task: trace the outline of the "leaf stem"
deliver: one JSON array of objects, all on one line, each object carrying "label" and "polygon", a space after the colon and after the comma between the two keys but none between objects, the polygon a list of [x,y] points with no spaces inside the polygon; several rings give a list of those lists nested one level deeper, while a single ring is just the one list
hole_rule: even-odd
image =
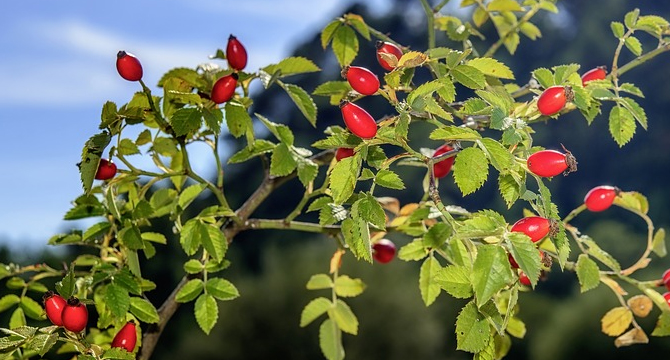
[{"label": "leaf stem", "polygon": [[428,33],[428,49],[435,48],[436,44],[435,39],[435,35],[434,22],[435,14],[433,10],[427,0],[420,0],[426,16],[427,21]]},{"label": "leaf stem", "polygon": [[[507,37],[514,33],[516,33],[521,26],[522,25],[530,20],[541,8],[541,2],[539,2],[531,8],[522,18],[518,20],[516,24],[503,34],[500,34],[500,38],[490,47],[482,57],[492,57],[503,44]],[[483,6],[480,0],[478,3]]]}]

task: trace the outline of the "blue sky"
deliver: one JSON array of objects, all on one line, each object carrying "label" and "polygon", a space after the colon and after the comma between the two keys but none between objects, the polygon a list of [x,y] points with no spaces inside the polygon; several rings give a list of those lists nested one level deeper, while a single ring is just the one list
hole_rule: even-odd
[{"label": "blue sky", "polygon": [[[117,51],[123,49],[135,54],[142,60],[146,83],[153,86],[165,71],[178,66],[194,66],[207,61],[217,48],[224,48],[229,34],[233,33],[245,44],[250,57],[247,69],[256,69],[288,56],[293,46],[310,36],[328,21],[341,13],[351,0],[247,0],[241,1],[211,0],[115,1],[48,1],[23,0],[6,3],[0,15],[0,131],[2,137],[0,144],[0,242],[15,248],[26,246],[36,249],[44,246],[51,235],[79,225],[61,220],[69,205],[81,192],[77,169],[81,148],[88,137],[96,132],[102,105],[107,100],[124,103],[139,86],[119,78],[114,65]],[[376,0],[367,2],[383,11],[387,5],[385,0]]]}]

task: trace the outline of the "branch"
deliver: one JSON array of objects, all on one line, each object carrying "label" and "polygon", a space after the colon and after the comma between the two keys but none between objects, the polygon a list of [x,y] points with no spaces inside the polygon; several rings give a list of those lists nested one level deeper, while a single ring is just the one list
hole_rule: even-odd
[{"label": "branch", "polygon": [[323,226],[319,224],[297,221],[293,221],[285,222],[284,219],[248,219],[240,230],[257,229],[274,229],[293,230],[314,233],[321,233],[331,235],[336,235],[341,231],[341,227],[336,225],[327,225]]}]

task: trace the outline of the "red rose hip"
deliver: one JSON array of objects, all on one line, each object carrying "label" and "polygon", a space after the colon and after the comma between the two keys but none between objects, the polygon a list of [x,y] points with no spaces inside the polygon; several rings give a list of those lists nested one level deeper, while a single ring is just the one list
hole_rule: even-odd
[{"label": "red rose hip", "polygon": [[595,212],[603,211],[609,208],[612,204],[617,195],[621,191],[617,188],[612,186],[597,186],[590,190],[586,195],[584,199],[584,203],[588,210]]},{"label": "red rose hip", "polygon": [[226,57],[228,61],[230,67],[236,70],[241,71],[246,67],[248,58],[247,53],[245,48],[242,44],[232,33],[229,37],[226,50]]},{"label": "red rose hip", "polygon": [[530,172],[541,177],[552,177],[562,173],[566,175],[577,170],[577,162],[574,156],[567,150],[565,154],[555,150],[542,150],[530,155],[527,160],[527,166]]},{"label": "red rose hip", "polygon": [[546,218],[537,216],[532,216],[518,220],[511,228],[511,232],[520,232],[530,237],[532,242],[537,242],[549,234],[552,229],[552,225],[550,220]]},{"label": "red rose hip", "polygon": [[100,180],[107,180],[112,178],[116,175],[117,171],[117,166],[110,160],[105,159],[101,159],[99,163],[98,168],[95,175],[95,179]]},{"label": "red rose hip", "polygon": [[340,105],[342,114],[346,127],[355,135],[363,139],[369,139],[374,137],[377,132],[377,124],[373,117],[369,113],[359,106],[348,101],[343,101]]},{"label": "red rose hip", "polygon": [[354,90],[363,95],[373,95],[378,91],[380,84],[378,77],[368,69],[362,67],[352,66],[348,66],[343,69],[342,74]]},{"label": "red rose hip", "polygon": [[[446,176],[450,171],[453,165],[456,156],[451,156],[453,157],[446,158],[438,162],[433,164],[434,176],[437,178],[442,178]],[[455,149],[449,144],[444,144],[436,149],[435,154],[434,152],[433,157],[436,157],[440,155],[448,152]]]},{"label": "red rose hip", "polygon": [[68,301],[62,313],[62,317],[63,327],[69,331],[77,333],[83,331],[86,327],[88,320],[88,312],[86,306],[82,303],[76,297],[71,297]]},{"label": "red rose hip", "polygon": [[670,290],[670,269],[668,269],[663,273],[662,278],[663,284],[665,285],[668,290]]},{"label": "red rose hip", "polygon": [[571,87],[567,86],[553,86],[546,89],[539,97],[537,101],[537,105],[538,109],[542,115],[549,116],[556,114],[564,107],[567,101],[571,101],[574,96]]},{"label": "red rose hip", "polygon": [[220,104],[229,101],[233,96],[235,92],[235,88],[237,87],[238,74],[233,73],[222,77],[216,81],[212,89],[211,95],[210,97],[213,102]]},{"label": "red rose hip", "polygon": [[670,307],[670,292],[665,292],[663,295],[664,298]]},{"label": "red rose hip", "polygon": [[395,66],[388,63],[380,54],[387,54],[392,55],[398,60],[402,57],[403,53],[401,49],[393,43],[379,41],[376,43],[377,53],[377,59],[379,63],[384,69],[388,71],[392,71],[395,67]]},{"label": "red rose hip", "polygon": [[335,157],[337,161],[339,161],[345,158],[350,157],[354,155],[354,149],[350,148],[339,148],[336,150]]},{"label": "red rose hip", "polygon": [[116,66],[117,70],[120,76],[124,79],[130,81],[138,81],[142,78],[143,74],[143,69],[141,64],[139,60],[133,55],[124,51],[120,51],[117,53]]},{"label": "red rose hip", "polygon": [[51,321],[52,324],[59,326],[63,326],[62,315],[63,310],[67,304],[66,300],[60,295],[56,294],[52,291],[49,291],[44,294],[43,299],[43,303],[45,310],[47,318]]},{"label": "red rose hip", "polygon": [[589,82],[595,80],[602,80],[606,79],[607,74],[605,66],[600,66],[590,70],[583,74],[581,78],[582,80],[582,85],[585,86]]},{"label": "red rose hip", "polygon": [[519,282],[524,285],[527,286],[531,286],[531,282],[529,278],[524,272],[520,270],[518,276],[519,274]]},{"label": "red rose hip", "polygon": [[378,262],[384,264],[389,263],[394,257],[396,253],[396,247],[394,243],[390,240],[386,239],[381,239],[371,246],[373,251],[372,254],[374,259]]},{"label": "red rose hip", "polygon": [[133,352],[137,340],[136,325],[134,321],[129,321],[121,328],[112,341],[111,346],[113,348],[122,348],[129,352]]}]

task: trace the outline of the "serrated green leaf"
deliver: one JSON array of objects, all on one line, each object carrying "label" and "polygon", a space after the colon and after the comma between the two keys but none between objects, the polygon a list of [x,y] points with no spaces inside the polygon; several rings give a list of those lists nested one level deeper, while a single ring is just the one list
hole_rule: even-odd
[{"label": "serrated green leaf", "polygon": [[179,303],[184,303],[192,301],[200,295],[204,289],[204,282],[200,279],[191,279],[179,290],[176,296],[176,301]]},{"label": "serrated green leaf", "polygon": [[439,80],[434,80],[425,83],[419,86],[410,92],[407,97],[406,101],[410,106],[415,107],[415,103],[417,99],[426,97],[431,95],[440,88],[444,86]]},{"label": "serrated green leaf", "polygon": [[366,286],[361,279],[353,279],[346,275],[341,276],[337,277],[334,284],[334,288],[337,295],[341,297],[355,297],[359,295],[364,291]]},{"label": "serrated green leaf", "polygon": [[509,34],[508,34],[503,43],[508,52],[513,55],[515,52],[520,42],[520,37],[518,33],[514,32]]},{"label": "serrated green leaf", "polygon": [[348,218],[343,221],[341,226],[343,235],[346,243],[353,254],[358,259],[363,259],[369,262],[372,262],[372,251],[370,241],[370,233],[367,221],[362,218],[358,215],[353,218]]},{"label": "serrated green leaf", "polygon": [[516,0],[493,0],[488,4],[487,9],[489,11],[496,11],[500,12],[511,11],[524,11]]},{"label": "serrated green leaf", "polygon": [[358,153],[353,156],[345,158],[336,163],[331,173],[329,187],[330,191],[331,190],[334,203],[338,205],[341,204],[349,198],[353,193],[361,167],[361,158]]},{"label": "serrated green leaf", "polygon": [[[496,110],[500,112],[501,115],[495,114],[495,116],[499,116],[503,118],[503,119],[507,117],[514,105],[515,101],[509,93],[503,88],[499,87],[495,87],[488,90],[476,90],[475,93],[489,104],[494,107],[492,111]],[[491,115],[493,116],[493,112]]]},{"label": "serrated green leaf", "polygon": [[[102,355],[101,359],[106,360],[106,359],[115,360],[132,360],[136,359],[136,355],[131,352],[129,352],[122,348],[109,348],[111,349],[106,349]],[[89,360],[87,359],[83,359],[79,355],[76,360]],[[91,360],[95,359],[95,357],[91,357]]]},{"label": "serrated green leaf", "polygon": [[[23,309],[19,307],[15,309],[15,310],[12,314],[9,321],[9,328],[14,329],[25,326],[27,322],[25,316]],[[0,338],[1,341],[3,339],[1,338]],[[0,349],[2,348],[0,345]]]},{"label": "serrated green leaf", "polygon": [[351,208],[352,217],[357,218],[359,217],[369,223],[380,229],[384,229],[386,217],[383,209],[377,200],[371,194],[365,194],[365,196],[356,201]]},{"label": "serrated green leaf", "polygon": [[485,75],[481,71],[474,67],[467,65],[458,65],[451,70],[451,75],[453,76],[454,80],[469,88],[474,89],[480,89],[486,87],[486,80]]},{"label": "serrated green leaf", "polygon": [[141,281],[131,273],[129,269],[125,268],[113,275],[112,282],[124,288],[130,292],[139,296],[142,292],[142,288]]},{"label": "serrated green leaf", "polygon": [[347,81],[329,81],[319,85],[312,93],[313,95],[326,96],[341,95],[345,94],[351,90],[351,86],[349,85]]},{"label": "serrated green leaf", "polygon": [[482,351],[490,340],[491,329],[488,322],[485,317],[478,310],[473,300],[462,309],[457,318],[456,325],[457,349],[469,352],[476,353]]},{"label": "serrated green leaf", "polygon": [[58,334],[54,333],[50,334],[39,334],[32,338],[26,345],[26,349],[31,350],[37,352],[40,356],[44,356],[56,343],[58,339]]},{"label": "serrated green leaf", "polygon": [[405,186],[402,180],[395,172],[388,170],[383,169],[378,171],[375,177],[375,183],[381,186],[392,189],[401,190],[405,189]]},{"label": "serrated green leaf", "polygon": [[180,194],[178,200],[178,204],[183,210],[200,195],[205,188],[206,190],[206,185],[202,184],[194,184],[184,189]]},{"label": "serrated green leaf", "polygon": [[283,124],[274,123],[265,117],[257,113],[255,114],[258,118],[278,140],[284,143],[288,146],[293,145],[294,141],[294,136],[292,132],[289,127]]},{"label": "serrated green leaf", "polygon": [[299,156],[294,156],[294,160],[296,160],[297,167],[298,177],[300,181],[305,187],[309,186],[309,183],[313,181],[316,177],[318,173],[318,165],[313,161],[307,158]]},{"label": "serrated green leaf", "polygon": [[85,193],[89,193],[92,187],[93,181],[98,168],[102,153],[111,140],[111,136],[108,132],[104,131],[95,135],[87,140],[82,151],[81,158],[81,162],[77,164],[79,168],[81,182]]},{"label": "serrated green leaf", "polygon": [[20,303],[21,300],[17,295],[13,294],[9,294],[0,298],[0,313],[5,311],[12,307],[13,306]]},{"label": "serrated green leaf", "polygon": [[222,278],[209,278],[205,285],[205,289],[207,293],[212,295],[215,298],[219,300],[231,300],[236,298],[240,296],[238,289],[229,281]]},{"label": "serrated green leaf", "polygon": [[105,233],[111,228],[111,224],[109,222],[105,221],[104,222],[100,222],[95,224],[90,227],[83,233],[82,238],[84,241],[98,237]]},{"label": "serrated green leaf", "polygon": [[600,282],[600,278],[598,265],[585,254],[581,254],[578,259],[576,266],[576,270],[580,285],[581,292],[585,292],[594,288],[598,286]]},{"label": "serrated green leaf", "polygon": [[611,109],[609,116],[609,130],[616,143],[621,147],[628,143],[632,138],[636,130],[635,119],[630,111],[623,107],[616,106]]},{"label": "serrated green leaf", "polygon": [[198,324],[205,334],[209,335],[210,331],[212,330],[218,319],[218,306],[216,301],[214,297],[208,294],[202,294],[197,298],[195,305],[195,317]]},{"label": "serrated green leaf", "polygon": [[488,178],[488,160],[485,153],[480,148],[470,147],[463,150],[457,154],[453,168],[455,181],[461,192],[465,195],[471,194],[481,187]]},{"label": "serrated green leaf", "polygon": [[334,20],[327,25],[321,33],[320,37],[322,48],[325,49],[331,41],[335,33],[343,23],[338,20]]},{"label": "serrated green leaf", "polygon": [[171,124],[176,136],[184,136],[190,133],[197,131],[202,125],[202,113],[198,109],[194,108],[182,108],[175,111],[171,119]]},{"label": "serrated green leaf", "polygon": [[556,85],[554,77],[552,73],[549,69],[543,68],[539,68],[532,72],[533,79],[534,78],[535,78],[543,88],[546,88]]},{"label": "serrated green leaf", "polygon": [[531,241],[529,237],[522,233],[510,232],[506,236],[509,241],[510,248],[510,252],[521,269],[529,278],[533,287],[536,285],[540,275],[541,265],[540,256],[536,245]]},{"label": "serrated green leaf", "polygon": [[452,227],[445,223],[436,223],[424,234],[423,238],[423,242],[424,246],[431,248],[437,248],[441,247],[452,233]]},{"label": "serrated green leaf", "polygon": [[138,147],[132,140],[125,138],[119,142],[119,146],[117,148],[118,153],[121,155],[126,155],[126,156],[138,154],[140,153],[140,151]]},{"label": "serrated green leaf", "polygon": [[359,42],[353,29],[348,26],[340,26],[335,31],[332,40],[332,45],[333,51],[341,67],[349,65],[357,55],[359,47]]},{"label": "serrated green leaf", "polygon": [[535,40],[543,36],[540,29],[534,24],[530,22],[525,22],[520,25],[519,29],[521,33],[522,33],[530,39]]},{"label": "serrated green leaf", "polygon": [[666,246],[665,241],[665,231],[663,228],[659,228],[655,234],[653,238],[652,249],[654,253],[660,257],[665,257],[667,254]]},{"label": "serrated green leaf", "polygon": [[432,131],[429,137],[434,140],[443,140],[447,141],[452,140],[474,140],[481,139],[481,135],[476,131],[472,129],[468,128],[449,125],[450,126],[441,127]]},{"label": "serrated green leaf", "polygon": [[204,269],[204,265],[201,261],[194,259],[190,259],[183,265],[184,271],[189,274],[195,274],[199,273]]},{"label": "serrated green leaf", "polygon": [[321,325],[319,331],[319,342],[321,350],[327,360],[343,360],[345,356],[344,348],[343,348],[341,340],[341,331],[335,322],[327,318]]},{"label": "serrated green leaf", "polygon": [[35,320],[45,320],[45,315],[44,310],[38,302],[27,296],[23,296],[19,304],[20,308],[23,309],[25,315],[29,318]]},{"label": "serrated green leaf", "polygon": [[329,309],[329,315],[331,319],[335,322],[342,331],[353,335],[357,335],[358,329],[358,320],[348,305],[344,301],[337,299],[335,306]]},{"label": "serrated green leaf", "polygon": [[141,233],[139,229],[136,225],[131,225],[126,227],[125,227],[118,232],[118,237],[122,244],[128,248],[132,250],[144,249],[144,243],[142,240]]},{"label": "serrated green leaf", "polygon": [[660,314],[654,329],[651,335],[654,336],[670,336],[670,312],[664,311]]},{"label": "serrated green leaf", "polygon": [[312,275],[307,284],[306,287],[309,290],[315,290],[332,288],[334,285],[331,277],[326,274],[315,274],[317,275]]},{"label": "serrated green leaf", "polygon": [[296,168],[297,164],[291,155],[289,148],[285,143],[279,143],[274,149],[271,158],[271,162],[270,171],[271,175],[278,176],[284,176],[289,174],[293,172]]},{"label": "serrated green leaf", "polygon": [[440,285],[436,282],[435,278],[442,268],[438,261],[431,254],[423,263],[420,269],[419,280],[419,286],[422,298],[426,306],[430,305],[436,300],[440,293]]},{"label": "serrated green leaf", "polygon": [[252,129],[252,119],[244,105],[236,101],[228,101],[225,105],[225,117],[229,133],[235,137],[238,138],[242,136]]},{"label": "serrated green leaf", "polygon": [[647,128],[647,116],[643,108],[634,100],[630,98],[624,98],[620,98],[620,102],[622,106],[628,110],[638,122],[646,131]]},{"label": "serrated green leaf", "polygon": [[219,109],[202,108],[201,110],[203,118],[207,127],[208,128],[217,135],[221,132],[221,125],[223,121],[223,112]]},{"label": "serrated green leaf", "polygon": [[296,105],[312,126],[316,126],[317,110],[316,105],[311,97],[305,90],[298,86],[293,84],[286,84],[280,82],[281,87],[285,90]]},{"label": "serrated green leaf", "polygon": [[618,261],[611,255],[599,247],[597,243],[586,236],[582,236],[581,242],[588,246],[588,254],[602,263],[611,269],[616,272],[621,272],[621,267]]},{"label": "serrated green leaf", "polygon": [[107,286],[104,299],[107,306],[115,317],[120,318],[125,317],[125,314],[129,311],[131,298],[130,297],[128,290],[114,283]]},{"label": "serrated green leaf", "polygon": [[332,305],[331,301],[323,297],[319,297],[311,301],[306,305],[301,314],[300,327],[304,327],[308,325],[327,311]]},{"label": "serrated green leaf", "polygon": [[514,158],[512,154],[501,144],[497,141],[490,138],[484,138],[480,141],[484,148],[484,150],[491,164],[500,172],[504,172],[511,168],[514,164]]},{"label": "serrated green leaf", "polygon": [[619,86],[619,90],[625,92],[644,98],[644,94],[643,93],[638,87],[633,84],[629,83],[624,83]]},{"label": "serrated green leaf", "polygon": [[142,298],[136,297],[131,297],[130,300],[130,305],[129,309],[131,313],[141,321],[145,323],[157,323],[160,319],[159,315],[154,305],[148,301]]},{"label": "serrated green leaf", "polygon": [[350,25],[358,31],[366,40],[370,41],[370,31],[362,16],[350,13],[344,15],[344,17]]},{"label": "serrated green leaf", "polygon": [[645,214],[649,211],[649,206],[648,199],[642,194],[638,192],[632,191],[627,191],[625,192],[620,192],[614,200],[614,204],[621,207],[631,210],[635,212],[640,212]]},{"label": "serrated green leaf", "polygon": [[472,297],[474,293],[473,292],[471,277],[471,273],[469,269],[463,266],[455,265],[450,265],[440,270],[435,276],[435,282],[450,295],[456,298],[465,299]]},{"label": "serrated green leaf", "polygon": [[[485,75],[505,79],[514,79],[514,75],[510,68],[501,62],[495,59],[491,58],[486,58],[482,57],[469,60],[466,64],[473,67],[477,69]],[[515,0],[509,0],[515,3],[518,5]]]},{"label": "serrated green leaf", "polygon": [[428,255],[428,251],[424,245],[422,238],[419,238],[401,247],[398,253],[398,258],[404,261],[416,261],[420,260],[424,258]]},{"label": "serrated green leaf", "polygon": [[513,276],[506,253],[502,247],[494,245],[483,245],[478,248],[477,256],[474,263],[472,273],[473,286],[478,306],[485,304],[493,295],[512,281]]},{"label": "serrated green leaf", "polygon": [[624,22],[627,28],[631,29],[634,28],[637,22],[639,15],[640,10],[638,9],[634,9],[626,14],[624,18]]},{"label": "serrated green leaf", "polygon": [[289,57],[282,60],[277,64],[273,64],[266,66],[263,70],[269,74],[273,74],[278,71],[280,72],[279,78],[281,78],[297,74],[309,73],[313,72],[317,72],[321,70],[314,62],[304,57]]},{"label": "serrated green leaf", "polygon": [[228,163],[232,164],[235,163],[240,163],[265,153],[272,152],[276,144],[266,140],[261,139],[257,139],[250,145],[242,149],[233,155],[228,159]]},{"label": "serrated green leaf", "polygon": [[627,48],[634,54],[637,56],[641,55],[643,50],[641,42],[636,38],[632,36],[631,36],[627,38],[626,39],[624,43],[626,47]]}]

